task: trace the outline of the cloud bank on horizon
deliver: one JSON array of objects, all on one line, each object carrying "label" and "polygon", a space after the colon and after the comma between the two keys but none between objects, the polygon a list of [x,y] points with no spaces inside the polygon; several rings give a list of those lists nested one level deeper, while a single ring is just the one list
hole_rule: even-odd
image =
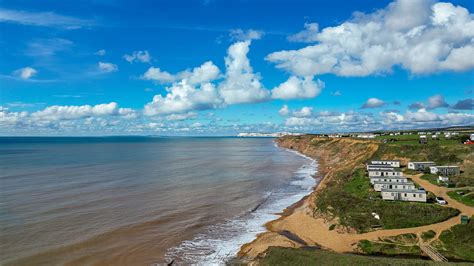
[{"label": "cloud bank on horizon", "polygon": [[[200,31],[215,31],[221,34],[215,40],[218,46],[223,42],[222,33],[228,32],[229,45],[222,60],[204,60],[195,65],[175,64],[170,71],[161,63],[166,54],[159,56],[151,55],[152,44],[144,44],[148,49],[121,47],[96,47],[89,54],[96,61],[65,72],[66,58],[79,44],[59,35],[72,35],[102,26],[95,20],[63,15],[48,11],[38,12],[0,8],[0,25],[6,29],[10,27],[49,28],[59,32],[52,38],[37,38],[28,40],[24,45],[23,54],[30,63],[21,67],[2,63],[0,71],[11,68],[0,76],[2,83],[8,81],[8,95],[22,95],[32,86],[39,84],[58,87],[62,84],[81,84],[95,88],[95,82],[118,86],[122,83],[130,83],[132,87],[147,85],[141,92],[150,100],[139,102],[134,98],[118,103],[113,93],[102,95],[94,91],[94,103],[72,104],[35,104],[31,99],[11,101],[5,95],[0,103],[0,134],[67,134],[210,134],[232,134],[243,131],[289,131],[312,132],[351,131],[468,125],[474,125],[472,89],[474,84],[474,15],[465,7],[448,2],[437,2],[426,0],[398,0],[370,12],[354,12],[351,18],[335,26],[320,27],[319,22],[305,22],[303,30],[291,34],[253,29],[196,29]],[[405,101],[404,97],[389,99],[398,93],[410,95],[401,89],[384,94],[372,95],[357,85],[352,89],[364,98],[355,103],[348,93],[331,84],[337,83],[349,87],[358,82],[366,82],[370,86],[382,79],[402,79],[408,83],[413,79],[425,79],[431,87],[444,76],[472,85],[462,88],[450,88],[447,96],[440,93],[423,94],[415,100]],[[250,58],[254,46],[268,38],[276,38],[281,35],[285,39],[260,58]],[[265,86],[266,77],[254,67],[252,63],[260,61],[260,69],[273,67],[277,69],[270,77],[272,86]],[[46,99],[55,103],[60,98],[83,98],[79,97],[59,97],[52,95]],[[118,81],[118,76],[129,76],[127,81]],[[315,102],[320,97],[326,97],[326,102]],[[347,109],[344,99],[352,106]],[[297,48],[281,50],[284,46]],[[150,98],[150,92],[158,92]],[[110,56],[121,52],[117,57]]]}]

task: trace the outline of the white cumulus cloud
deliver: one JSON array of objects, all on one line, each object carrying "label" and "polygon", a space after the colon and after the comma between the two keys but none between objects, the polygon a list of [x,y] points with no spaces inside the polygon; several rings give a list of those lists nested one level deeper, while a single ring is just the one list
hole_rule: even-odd
[{"label": "white cumulus cloud", "polygon": [[48,120],[67,120],[84,118],[98,116],[118,115],[123,116],[130,116],[134,111],[128,108],[119,108],[117,103],[112,102],[105,104],[100,104],[92,106],[90,105],[72,106],[64,106],[56,105],[50,106],[42,110],[33,113],[30,115],[34,118]]},{"label": "white cumulus cloud", "polygon": [[264,34],[262,31],[260,31],[252,29],[247,30],[237,29],[232,29],[234,30],[231,30],[229,36],[230,34],[231,39],[237,41],[256,40],[261,39]]},{"label": "white cumulus cloud", "polygon": [[219,91],[225,103],[230,104],[249,103],[267,100],[269,96],[269,92],[263,86],[260,81],[261,78],[259,74],[254,73],[247,55],[249,51],[250,41],[243,41],[232,44],[228,49],[228,54],[225,59],[226,71],[224,81],[219,86]]},{"label": "white cumulus cloud", "polygon": [[314,42],[318,41],[317,36],[319,32],[319,25],[316,23],[305,23],[304,26],[305,30],[299,32],[295,34],[288,37],[288,40],[292,42]]},{"label": "white cumulus cloud", "polygon": [[[385,8],[369,14],[357,13],[354,18],[337,26],[325,28],[316,33],[314,24],[312,28],[311,39],[316,43],[298,50],[279,51],[269,54],[265,59],[276,64],[277,66],[298,76],[310,76],[330,73],[340,76],[365,76],[380,73],[391,73],[393,66],[399,66],[415,74],[422,74],[440,71],[462,71],[472,69],[474,65],[474,43],[474,17],[466,8],[448,3],[434,3],[429,0],[398,0],[390,4]],[[304,40],[305,32],[293,38]]]},{"label": "white cumulus cloud", "polygon": [[117,72],[118,70],[118,66],[112,63],[103,62],[99,62],[98,64],[98,68],[100,72],[104,73],[108,73]]},{"label": "white cumulus cloud", "polygon": [[314,110],[310,107],[303,107],[299,110],[297,110],[293,112],[293,116],[298,117],[308,117],[312,115],[312,110]]},{"label": "white cumulus cloud", "polygon": [[106,50],[105,49],[101,49],[97,51],[93,54],[100,56],[104,56],[106,54]]},{"label": "white cumulus cloud", "polygon": [[149,116],[158,115],[164,115],[188,112],[190,111],[197,110],[214,109],[221,105],[222,101],[218,95],[216,88],[212,83],[206,83],[202,84],[197,87],[193,84],[189,83],[187,79],[183,79],[181,82],[175,83],[171,86],[166,88],[167,93],[166,96],[159,95],[155,95],[152,101],[144,106],[144,114]]},{"label": "white cumulus cloud", "polygon": [[289,115],[290,112],[289,109],[288,105],[283,105],[281,109],[277,112],[282,116],[286,116]]},{"label": "white cumulus cloud", "polygon": [[196,67],[191,70],[185,70],[175,74],[172,74],[166,71],[162,71],[159,67],[151,67],[144,73],[142,77],[143,79],[155,81],[159,83],[172,83],[181,80],[186,79],[188,83],[195,84],[213,81],[219,77],[220,71],[218,67],[211,62],[213,61],[207,61],[200,66]]},{"label": "white cumulus cloud", "polygon": [[36,75],[38,71],[35,69],[31,67],[26,67],[18,69],[13,72],[14,75],[24,80],[27,80],[31,78],[35,75]]},{"label": "white cumulus cloud", "polygon": [[148,51],[146,50],[142,51],[135,51],[131,54],[125,54],[123,57],[127,62],[132,63],[137,62],[146,63],[150,63],[152,58]]},{"label": "white cumulus cloud", "polygon": [[384,101],[377,98],[369,98],[364,104],[361,108],[365,109],[368,108],[376,108],[385,106],[387,104]]},{"label": "white cumulus cloud", "polygon": [[308,76],[301,78],[295,76],[291,76],[288,80],[282,83],[271,91],[272,98],[277,99],[282,99],[287,100],[301,98],[313,98],[317,96],[325,86],[323,82],[319,79],[315,81],[312,77]]}]

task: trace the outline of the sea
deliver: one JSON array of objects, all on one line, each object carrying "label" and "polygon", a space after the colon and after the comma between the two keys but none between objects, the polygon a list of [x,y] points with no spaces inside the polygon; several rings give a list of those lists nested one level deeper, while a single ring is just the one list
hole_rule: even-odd
[{"label": "sea", "polygon": [[0,137],[0,264],[35,265],[158,265],[171,262],[182,264],[221,265],[234,258],[242,245],[255,239],[256,235],[265,231],[264,224],[279,217],[278,214],[310,193],[319,180],[312,175],[318,170],[315,160],[276,146],[273,138],[195,137]]}]

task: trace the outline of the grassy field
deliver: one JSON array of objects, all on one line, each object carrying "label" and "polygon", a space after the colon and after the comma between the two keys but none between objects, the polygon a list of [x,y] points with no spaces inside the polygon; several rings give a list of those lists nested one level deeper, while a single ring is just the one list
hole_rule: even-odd
[{"label": "grassy field", "polygon": [[461,225],[461,224],[454,226],[449,230],[443,231],[440,236],[440,238],[436,247],[442,254],[449,258],[455,258],[474,262],[474,217],[471,217],[470,222],[466,225]]},{"label": "grassy field", "polygon": [[[340,254],[328,251],[320,250],[308,250],[274,247],[270,247],[264,257],[259,260],[259,265],[315,265],[378,265],[376,266],[385,265],[395,265],[406,266],[410,265],[414,266],[429,265],[449,265],[449,263],[437,263],[432,261],[415,259],[388,258],[386,257],[367,256],[348,254]],[[464,263],[454,265],[470,265],[465,263]]]},{"label": "grassy field", "polygon": [[[452,191],[451,191],[447,193],[449,196],[457,201],[462,203],[468,206],[474,207],[474,189],[458,189],[460,190]],[[462,194],[459,193],[462,192]]]}]

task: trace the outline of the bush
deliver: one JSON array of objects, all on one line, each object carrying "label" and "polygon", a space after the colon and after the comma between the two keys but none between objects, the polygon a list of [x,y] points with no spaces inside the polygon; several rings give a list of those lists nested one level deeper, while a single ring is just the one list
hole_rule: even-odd
[{"label": "bush", "polygon": [[430,231],[423,232],[421,236],[421,238],[425,241],[429,240],[435,237],[436,236],[436,232],[432,230],[428,230]]},{"label": "bush", "polygon": [[421,255],[421,251],[419,247],[415,245],[399,245],[391,243],[383,243],[373,242],[366,240],[362,240],[358,242],[358,246],[365,254],[372,255]]}]

